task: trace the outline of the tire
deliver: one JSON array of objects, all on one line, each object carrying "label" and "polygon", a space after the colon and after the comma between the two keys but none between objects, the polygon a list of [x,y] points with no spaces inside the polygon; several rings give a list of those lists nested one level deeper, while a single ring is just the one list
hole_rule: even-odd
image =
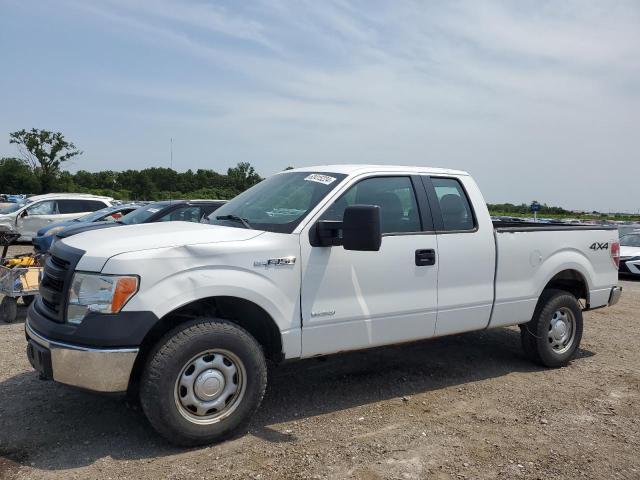
[{"label": "tire", "polygon": [[28,307],[32,304],[35,298],[35,295],[31,295],[27,296],[22,296],[22,301],[25,306]]},{"label": "tire", "polygon": [[17,317],[17,300],[14,298],[5,296],[0,303],[0,318],[6,323],[11,323],[15,321]]},{"label": "tire", "polygon": [[154,429],[172,444],[187,447],[209,444],[224,439],[245,428],[262,401],[267,383],[267,369],[265,357],[259,344],[248,332],[239,326],[221,319],[201,318],[182,324],[165,335],[151,351],[143,371],[140,386],[140,400],[143,411]]},{"label": "tire", "polygon": [[521,326],[521,339],[524,352],[531,360],[544,366],[554,368],[566,366],[575,355],[581,340],[583,329],[582,309],[575,296],[565,291],[552,289],[543,292],[530,322]]}]

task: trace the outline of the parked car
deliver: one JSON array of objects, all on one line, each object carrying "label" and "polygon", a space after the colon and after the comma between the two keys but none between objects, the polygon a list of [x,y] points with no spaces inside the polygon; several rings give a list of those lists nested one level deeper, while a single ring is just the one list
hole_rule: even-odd
[{"label": "parked car", "polygon": [[73,225],[57,233],[54,241],[88,231],[127,225],[173,221],[196,222],[208,222],[209,215],[224,204],[227,200],[175,200],[171,201],[163,201],[151,203],[135,210],[124,216],[115,222],[105,221]]},{"label": "parked car", "polygon": [[618,229],[620,237],[622,237],[627,234],[632,233],[636,233],[640,232],[640,224],[636,223],[632,224],[618,225]]},{"label": "parked car", "polygon": [[20,241],[31,241],[39,229],[49,224],[60,221],[71,220],[106,207],[111,206],[112,198],[81,194],[57,194],[38,195],[0,210],[0,224],[8,226],[11,230],[21,234]]},{"label": "parked car", "polygon": [[19,203],[23,202],[26,198],[26,195],[20,195],[15,194],[11,195],[7,195],[6,197],[6,201],[10,203]]},{"label": "parked car", "polygon": [[625,235],[620,238],[620,264],[619,273],[628,274],[640,276],[640,230],[635,230],[635,233],[630,233]]},{"label": "parked car", "polygon": [[39,296],[27,312],[28,359],[41,376],[89,390],[108,392],[136,392],[151,426],[173,443],[192,446],[218,440],[245,426],[262,401],[267,381],[266,359],[279,362],[496,327],[520,325],[522,345],[529,359],[548,367],[564,366],[575,356],[583,332],[583,311],[615,304],[621,295],[617,273],[619,249],[617,229],[610,227],[500,222],[493,226],[482,193],[466,172],[421,167],[339,165],[285,171],[270,177],[221,206],[207,224],[178,222],[137,225],[88,232],[56,242],[45,265]]},{"label": "parked car", "polygon": [[525,222],[526,220],[520,217],[506,216],[494,216],[496,217],[491,217],[491,220],[495,222]]},{"label": "parked car", "polygon": [[94,222],[114,222],[121,219],[125,215],[143,206],[141,203],[129,203],[104,208],[75,219],[58,222],[48,225],[38,230],[36,235],[33,239],[34,250],[38,253],[44,253],[48,251],[53,241],[55,235],[68,227],[77,226]]}]

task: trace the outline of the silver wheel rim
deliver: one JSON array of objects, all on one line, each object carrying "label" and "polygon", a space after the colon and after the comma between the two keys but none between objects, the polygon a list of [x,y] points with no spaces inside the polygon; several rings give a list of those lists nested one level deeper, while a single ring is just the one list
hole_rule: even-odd
[{"label": "silver wheel rim", "polygon": [[226,418],[234,412],[243,399],[246,387],[246,372],[243,362],[234,354],[226,350],[212,349],[200,353],[187,362],[181,370],[176,380],[174,391],[175,403],[182,416],[190,422],[198,424],[209,424],[216,423]]},{"label": "silver wheel rim", "polygon": [[572,311],[565,307],[563,307],[553,313],[549,326],[548,333],[548,342],[553,352],[560,355],[566,353],[572,346],[574,342],[576,331],[576,322],[575,317]]}]

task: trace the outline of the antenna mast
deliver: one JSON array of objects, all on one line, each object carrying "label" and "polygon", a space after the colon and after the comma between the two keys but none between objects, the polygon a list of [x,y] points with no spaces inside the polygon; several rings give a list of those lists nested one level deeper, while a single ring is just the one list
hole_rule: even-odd
[{"label": "antenna mast", "polygon": [[[170,139],[170,169],[173,170],[173,140],[171,136]],[[172,193],[170,188],[169,195],[169,199],[171,203],[172,197]]]}]

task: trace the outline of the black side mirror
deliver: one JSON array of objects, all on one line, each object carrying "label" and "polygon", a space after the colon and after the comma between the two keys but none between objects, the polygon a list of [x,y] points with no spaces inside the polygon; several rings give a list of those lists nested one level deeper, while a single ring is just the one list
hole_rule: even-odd
[{"label": "black side mirror", "polygon": [[376,205],[355,205],[345,208],[342,227],[342,243],[345,250],[366,251],[379,251],[381,244],[380,207]]},{"label": "black side mirror", "polygon": [[23,217],[29,216],[28,215],[28,211],[26,209],[22,212],[21,212],[20,216]]}]

